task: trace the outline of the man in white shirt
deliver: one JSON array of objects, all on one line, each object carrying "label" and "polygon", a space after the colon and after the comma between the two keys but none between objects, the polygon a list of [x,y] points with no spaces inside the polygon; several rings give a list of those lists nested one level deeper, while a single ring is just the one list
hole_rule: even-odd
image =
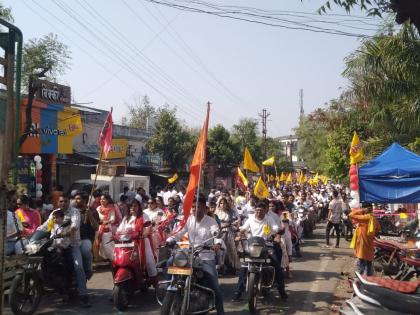
[{"label": "man in white shirt", "polygon": [[[271,217],[266,215],[266,204],[261,200],[256,206],[255,211],[255,215],[248,218],[244,225],[240,227],[240,232],[243,234],[248,233],[251,238],[257,236],[268,240],[273,236],[275,236],[280,230],[278,223],[274,221]],[[282,299],[287,299],[288,295],[285,291],[284,281],[280,258],[274,254],[270,256],[271,265],[275,268],[275,280],[278,286],[279,293]],[[245,265],[240,269],[238,282],[234,294],[233,301],[237,301],[240,300],[242,293],[245,289],[247,274],[247,268]]]},{"label": "man in white shirt", "polygon": [[[219,226],[214,218],[206,215],[206,199],[203,195],[198,198],[198,208],[196,208],[196,201],[193,202],[191,215],[188,219],[184,227],[177,233],[167,239],[168,244],[174,241],[179,241],[185,233],[188,233],[189,242],[190,244],[199,245],[204,244],[215,235],[220,234]],[[216,309],[218,315],[224,315],[223,299],[218,280],[218,276],[216,268],[215,251],[220,250],[222,240],[216,238],[214,241],[214,251],[208,250],[203,250],[200,254],[203,264],[203,270],[205,278],[205,283],[214,291],[216,300]]]},{"label": "man in white shirt", "polygon": [[334,247],[338,248],[339,247],[340,237],[340,225],[342,213],[343,208],[341,199],[339,199],[339,194],[337,190],[333,190],[333,200],[330,202],[329,207],[328,221],[326,229],[326,241],[327,245],[330,245],[329,240],[329,235],[332,228],[334,227],[336,236],[336,246]]}]

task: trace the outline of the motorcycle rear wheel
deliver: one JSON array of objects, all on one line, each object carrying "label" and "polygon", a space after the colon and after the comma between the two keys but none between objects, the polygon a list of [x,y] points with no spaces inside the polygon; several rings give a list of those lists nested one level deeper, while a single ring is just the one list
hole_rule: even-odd
[{"label": "motorcycle rear wheel", "polygon": [[119,311],[123,311],[127,310],[129,303],[129,293],[127,289],[127,287],[125,283],[119,283],[114,285],[113,291],[112,296],[113,294],[113,299],[114,305]]},{"label": "motorcycle rear wheel", "polygon": [[[12,282],[9,293],[9,303],[13,314],[18,315],[30,315],[34,314],[37,310],[41,301],[42,295],[42,285],[40,281],[30,273],[26,273],[25,275],[22,274],[16,275]],[[25,305],[29,306],[26,309]]]},{"label": "motorcycle rear wheel", "polygon": [[257,289],[258,283],[257,276],[254,272],[249,274],[248,283],[248,304],[250,313],[255,313],[257,304],[258,288]]},{"label": "motorcycle rear wheel", "polygon": [[160,314],[163,315],[180,315],[182,306],[182,297],[180,293],[179,292],[167,291],[164,298],[162,305]]}]

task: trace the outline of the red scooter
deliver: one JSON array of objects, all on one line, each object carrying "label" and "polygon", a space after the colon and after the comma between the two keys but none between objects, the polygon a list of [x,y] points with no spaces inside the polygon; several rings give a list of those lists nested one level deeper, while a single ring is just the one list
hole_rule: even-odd
[{"label": "red scooter", "polygon": [[114,280],[113,297],[114,306],[120,311],[125,311],[128,307],[130,299],[136,291],[146,291],[150,284],[148,280],[147,273],[142,270],[141,266],[139,248],[139,237],[138,233],[130,233],[126,234],[116,234],[114,237],[115,244],[114,253],[114,259],[112,263]]}]

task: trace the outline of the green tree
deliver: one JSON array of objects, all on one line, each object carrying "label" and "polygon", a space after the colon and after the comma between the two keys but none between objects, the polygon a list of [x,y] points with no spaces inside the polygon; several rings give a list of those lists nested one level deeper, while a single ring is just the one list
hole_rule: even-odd
[{"label": "green tree", "polygon": [[343,8],[349,13],[356,8],[366,12],[368,16],[381,16],[385,13],[389,13],[390,12],[395,13],[395,20],[398,24],[402,24],[406,22],[409,22],[415,25],[418,31],[420,32],[420,1],[416,0],[329,0],[319,9],[319,13],[326,13],[327,10],[331,10],[331,4],[334,4]]},{"label": "green tree", "polygon": [[367,104],[365,111],[370,117],[370,127],[376,130],[376,134],[391,141],[398,141],[403,144],[407,144],[420,133],[420,77],[420,35],[409,25],[404,25],[398,33],[392,36],[379,35],[374,38],[363,41],[358,50],[346,58],[346,69],[343,74],[351,81],[352,95],[354,99]]},{"label": "green tree", "polygon": [[258,136],[258,123],[253,119],[243,118],[237,124],[233,125],[233,129],[232,134],[233,142],[238,145],[242,154],[243,154],[245,147],[248,147],[255,161],[262,159],[261,152],[261,144],[260,140]]},{"label": "green tree", "polygon": [[157,118],[155,127],[151,139],[147,145],[147,147],[152,153],[159,154],[173,171],[179,171],[184,170],[193,153],[194,143],[194,137],[179,121],[176,117],[176,108],[171,108],[167,106],[163,106],[157,110]]},{"label": "green tree", "polygon": [[41,38],[34,38],[29,40],[24,44],[23,51],[23,60],[22,83],[24,88],[28,86],[30,76],[39,76],[41,73],[47,80],[55,82],[61,74],[62,76],[70,66],[71,53],[67,45],[61,42],[55,34],[50,33]]},{"label": "green tree", "polygon": [[207,149],[207,158],[208,162],[215,164],[220,170],[226,172],[230,170],[234,167],[239,165],[242,159],[242,156],[238,144],[234,143],[229,132],[226,128],[219,124],[209,130],[208,136]]},{"label": "green tree", "polygon": [[125,103],[129,111],[128,116],[126,119],[126,124],[131,127],[145,129],[149,126],[150,127],[152,121],[156,121],[156,108],[151,104],[149,99],[147,95],[141,97],[137,96],[133,97],[132,104]]},{"label": "green tree", "polygon": [[328,134],[327,139],[327,148],[325,152],[325,170],[328,175],[334,180],[340,182],[346,182],[348,176],[349,164],[349,154],[348,154],[352,136],[351,130],[347,128],[343,127],[338,127],[332,132]]},{"label": "green tree", "polygon": [[303,160],[308,168],[313,171],[323,173],[325,170],[325,151],[327,148],[326,114],[324,110],[320,109],[314,113],[309,115],[300,121],[299,126],[295,129],[295,133],[299,141],[299,146],[297,154],[299,159]]}]

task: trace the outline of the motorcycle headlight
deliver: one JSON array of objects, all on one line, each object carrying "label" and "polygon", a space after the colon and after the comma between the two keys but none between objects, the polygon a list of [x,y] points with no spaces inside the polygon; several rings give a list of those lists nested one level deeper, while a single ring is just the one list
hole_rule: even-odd
[{"label": "motorcycle headlight", "polygon": [[249,245],[249,255],[252,257],[257,258],[255,257],[260,257],[263,247],[264,246],[256,245]]},{"label": "motorcycle headlight", "polygon": [[178,251],[175,255],[174,257],[173,264],[178,267],[183,267],[187,266],[188,262],[188,256],[185,252],[181,251]]},{"label": "motorcycle headlight", "polygon": [[131,240],[131,239],[130,235],[121,235],[120,237],[120,241],[125,242],[127,242]]}]

